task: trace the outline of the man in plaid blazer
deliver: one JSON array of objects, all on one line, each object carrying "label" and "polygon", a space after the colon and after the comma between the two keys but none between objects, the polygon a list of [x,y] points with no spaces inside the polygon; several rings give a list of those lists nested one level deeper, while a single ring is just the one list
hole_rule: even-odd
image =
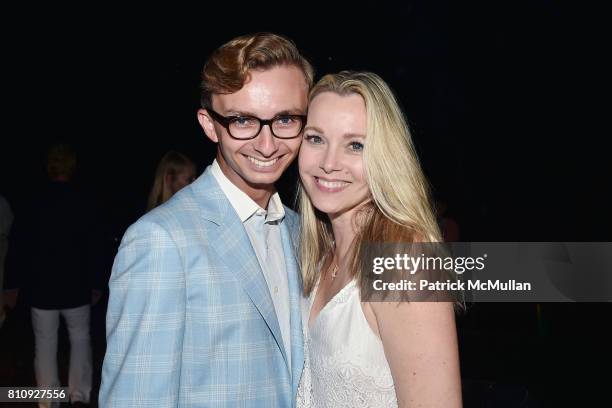
[{"label": "man in plaid blazer", "polygon": [[307,94],[313,79],[312,68],[289,40],[274,34],[260,33],[234,39],[216,50],[203,68],[202,105],[197,117],[208,137],[218,145],[216,159],[194,183],[180,191],[166,203],[148,213],[128,229],[123,239],[113,267],[107,316],[107,351],[104,361],[100,399],[100,407],[290,407],[295,405],[295,397],[303,366],[303,341],[300,309],[301,283],[295,252],[298,223],[296,214],[282,204],[273,185],[297,155],[306,118]]}]

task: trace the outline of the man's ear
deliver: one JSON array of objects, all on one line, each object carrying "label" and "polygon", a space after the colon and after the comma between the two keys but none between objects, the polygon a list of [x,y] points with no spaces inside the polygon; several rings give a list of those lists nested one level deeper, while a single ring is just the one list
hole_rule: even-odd
[{"label": "man's ear", "polygon": [[214,126],[213,120],[206,109],[199,109],[197,113],[198,120],[202,128],[209,139],[218,144],[219,137]]}]

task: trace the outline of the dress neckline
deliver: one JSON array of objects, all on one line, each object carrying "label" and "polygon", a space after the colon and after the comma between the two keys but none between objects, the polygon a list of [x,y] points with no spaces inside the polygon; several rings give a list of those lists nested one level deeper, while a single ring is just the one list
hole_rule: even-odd
[{"label": "dress neckline", "polygon": [[317,283],[315,287],[313,296],[310,305],[308,313],[308,329],[311,330],[314,328],[319,320],[320,315],[324,313],[330,304],[338,303],[337,302],[338,297],[349,289],[348,288],[355,286],[357,280],[352,279],[333,296],[321,309],[313,320],[310,319],[312,311],[312,307],[316,298],[318,292],[320,280]]}]

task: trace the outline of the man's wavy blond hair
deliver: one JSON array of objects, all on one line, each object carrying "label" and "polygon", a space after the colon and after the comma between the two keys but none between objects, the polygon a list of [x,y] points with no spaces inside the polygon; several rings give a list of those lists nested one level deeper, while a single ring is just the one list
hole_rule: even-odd
[{"label": "man's wavy blond hair", "polygon": [[205,64],[202,72],[201,85],[201,108],[211,108],[212,94],[230,94],[239,91],[249,79],[249,70],[263,70],[278,66],[297,66],[303,73],[309,90],[314,82],[314,72],[313,68],[307,59],[301,55],[295,44],[289,39],[277,34],[263,32],[238,37],[219,47],[210,57]]}]

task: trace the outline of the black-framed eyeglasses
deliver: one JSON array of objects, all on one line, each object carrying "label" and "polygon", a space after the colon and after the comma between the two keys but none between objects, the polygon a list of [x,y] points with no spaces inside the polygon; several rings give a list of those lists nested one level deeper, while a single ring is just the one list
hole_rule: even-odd
[{"label": "black-framed eyeglasses", "polygon": [[280,139],[290,139],[298,137],[301,133],[306,123],[306,115],[298,115],[286,114],[278,115],[270,119],[262,119],[252,116],[241,115],[231,116],[224,116],[216,112],[209,108],[207,110],[213,119],[224,126],[230,136],[235,139],[242,140],[253,139],[259,135],[264,125],[269,125],[272,135]]}]

